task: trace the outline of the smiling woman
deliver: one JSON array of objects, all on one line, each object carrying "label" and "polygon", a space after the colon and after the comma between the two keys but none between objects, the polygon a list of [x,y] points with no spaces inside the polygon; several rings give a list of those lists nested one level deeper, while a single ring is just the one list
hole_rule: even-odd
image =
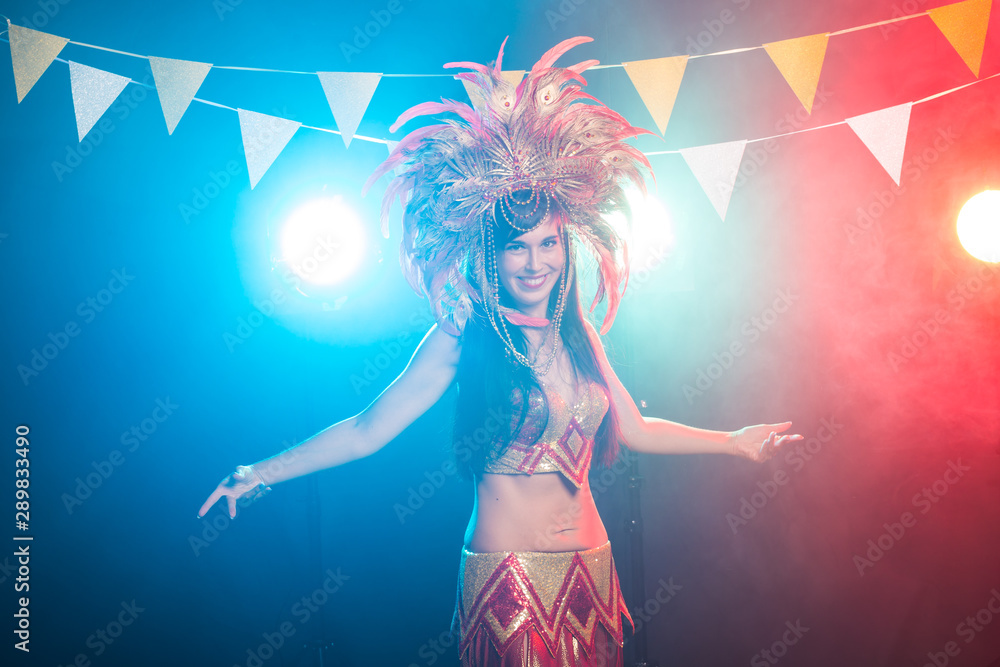
[{"label": "smiling woman", "polygon": [[399,166],[385,196],[383,214],[397,195],[404,202],[402,264],[411,285],[429,301],[436,320],[400,376],[364,410],[289,450],[294,455],[245,466],[221,482],[198,512],[200,517],[217,499],[225,497],[234,516],[237,498],[266,491],[269,485],[370,455],[394,439],[457,382],[454,452],[459,472],[475,484],[475,503],[461,552],[453,628],[463,666],[530,665],[548,666],[623,665],[624,620],[632,621],[621,591],[608,534],[597,511],[588,478],[592,462],[613,465],[621,445],[650,453],[728,453],[763,462],[792,436],[776,437],[791,424],[761,425],[730,433],[702,430],[642,416],[610,366],[597,331],[582,313],[573,261],[576,242],[592,252],[598,261],[598,297],[609,297],[603,329],[611,327],[627,272],[623,242],[606,215],[628,212],[624,184],[643,182],[640,169],[650,167],[643,155],[621,140],[643,133],[601,104],[573,104],[595,99],[580,92],[581,75],[595,60],[564,68],[553,66],[559,55],[590,38],[580,37],[563,42],[545,54],[517,87],[501,76],[502,47],[494,68],[472,63],[452,63],[474,70],[458,76],[480,91],[476,108],[454,102],[421,104],[402,115],[392,129],[415,116],[449,110],[463,119],[420,129],[405,137],[368,182]]},{"label": "smiling woman", "polygon": [[[506,241],[498,251],[500,258],[498,262],[499,279],[516,308],[526,315],[545,318],[547,300],[553,287],[560,278],[566,263],[565,245],[562,239],[565,231],[560,217],[551,212],[540,225],[531,231],[523,233]],[[517,231],[510,227],[511,235]]]}]

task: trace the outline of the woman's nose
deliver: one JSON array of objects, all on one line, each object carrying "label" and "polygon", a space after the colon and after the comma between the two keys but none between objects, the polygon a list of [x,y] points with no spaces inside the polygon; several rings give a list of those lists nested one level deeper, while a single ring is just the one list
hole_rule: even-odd
[{"label": "woman's nose", "polygon": [[542,267],[542,251],[538,248],[532,248],[528,250],[528,271],[540,271]]},{"label": "woman's nose", "polygon": [[527,269],[531,271],[539,270],[540,264],[539,251],[531,247],[528,252],[528,256]]}]

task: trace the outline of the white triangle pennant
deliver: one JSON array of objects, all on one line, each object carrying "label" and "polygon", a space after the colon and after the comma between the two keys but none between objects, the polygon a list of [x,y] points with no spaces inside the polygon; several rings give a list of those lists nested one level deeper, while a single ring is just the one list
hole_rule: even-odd
[{"label": "white triangle pennant", "polygon": [[318,76],[330,107],[347,148],[348,147],[372,98],[381,77],[381,73],[350,72],[317,72]]},{"label": "white triangle pennant", "polygon": [[210,64],[197,62],[156,57],[149,57],[150,66],[167,126],[168,134],[171,134],[191,102],[211,68]]},{"label": "white triangle pennant", "polygon": [[80,142],[97,122],[131,80],[129,78],[70,61],[69,63],[71,87],[79,138]]},{"label": "white triangle pennant", "polygon": [[13,70],[18,101],[20,103],[69,40],[8,23],[8,30]]},{"label": "white triangle pennant", "polygon": [[252,190],[301,125],[301,123],[282,118],[241,109],[237,109],[246,157],[249,176]]},{"label": "white triangle pennant", "polygon": [[846,119],[847,123],[888,173],[894,181],[899,186],[912,102]]},{"label": "white triangle pennant", "polygon": [[748,140],[737,141],[680,149],[681,154],[718,213],[721,219],[725,219],[746,145]]}]

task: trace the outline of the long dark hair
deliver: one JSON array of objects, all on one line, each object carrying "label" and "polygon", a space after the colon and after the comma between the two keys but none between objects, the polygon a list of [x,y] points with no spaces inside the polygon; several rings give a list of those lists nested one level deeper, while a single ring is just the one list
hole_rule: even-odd
[{"label": "long dark hair", "polygon": [[[463,330],[461,355],[457,372],[458,393],[454,426],[454,455],[460,475],[468,480],[484,470],[487,452],[498,446],[503,450],[520,434],[529,406],[528,398],[537,392],[544,399],[546,422],[548,418],[547,400],[530,369],[513,358],[480,306],[475,309]],[[595,382],[606,391],[610,405],[596,433],[593,461],[600,465],[610,466],[618,456],[622,436],[617,413],[614,408],[608,383],[601,370],[590,338],[584,324],[575,271],[572,271],[560,333],[577,375]],[[499,255],[511,239],[523,233],[505,223],[504,217],[497,210],[496,251]],[[507,330],[516,349],[527,356],[527,342],[519,326],[507,324]],[[572,263],[567,225],[560,224],[560,234],[565,255],[564,276]],[[547,317],[552,318],[558,300],[558,282],[549,295]],[[510,297],[500,284],[501,299]]]}]

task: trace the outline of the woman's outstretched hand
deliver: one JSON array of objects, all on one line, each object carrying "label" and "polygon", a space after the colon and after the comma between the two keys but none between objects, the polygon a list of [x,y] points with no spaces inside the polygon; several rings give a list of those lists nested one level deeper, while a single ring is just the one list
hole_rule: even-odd
[{"label": "woman's outstretched hand", "polygon": [[260,495],[268,493],[271,489],[257,470],[252,466],[239,466],[235,472],[223,479],[198,511],[197,518],[201,518],[215,503],[220,498],[225,496],[227,500],[230,518],[236,518],[237,500],[242,497],[246,497],[251,500],[255,499]]},{"label": "woman's outstretched hand", "polygon": [[764,424],[745,427],[730,434],[730,450],[733,455],[740,456],[755,462],[763,462],[768,460],[776,454],[779,447],[789,441],[802,440],[803,436],[797,434],[778,436],[778,434],[790,428],[792,421],[779,424]]}]

